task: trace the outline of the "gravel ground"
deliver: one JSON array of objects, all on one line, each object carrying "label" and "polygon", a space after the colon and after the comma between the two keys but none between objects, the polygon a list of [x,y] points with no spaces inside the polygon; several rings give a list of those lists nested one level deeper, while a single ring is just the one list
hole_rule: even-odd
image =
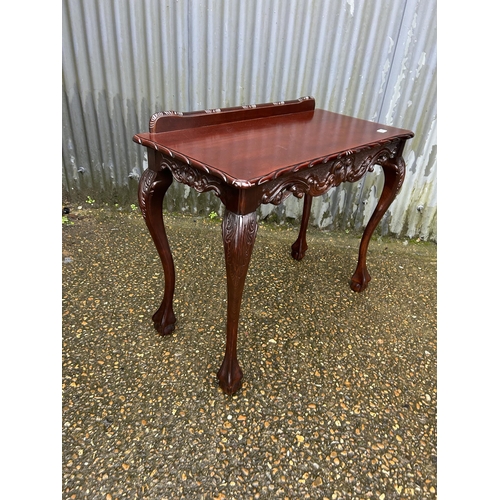
[{"label": "gravel ground", "polygon": [[297,263],[288,254],[299,229],[295,227],[260,224],[245,288],[241,312],[238,356],[244,375],[242,390],[232,397],[221,392],[215,377],[224,355],[226,291],[220,223],[206,218],[165,215],[165,220],[176,267],[177,280],[175,297],[176,329],[172,336],[159,337],[150,319],[162,297],[163,275],[156,251],[140,213],[104,209],[74,210],[68,216],[73,225],[63,225],[63,334],[62,475],[63,499],[337,499],[436,499],[436,300],[436,245],[429,243],[373,237],[367,263],[373,280],[363,294],[352,293],[347,283],[356,266],[359,235],[309,229],[307,257]]}]

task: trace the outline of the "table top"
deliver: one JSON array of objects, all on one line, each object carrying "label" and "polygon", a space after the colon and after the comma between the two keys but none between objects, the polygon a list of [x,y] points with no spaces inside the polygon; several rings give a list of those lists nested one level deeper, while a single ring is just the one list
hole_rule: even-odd
[{"label": "table top", "polygon": [[[411,131],[392,127],[320,109],[314,109],[314,98],[302,98],[302,102],[289,100],[285,103],[260,105],[261,113],[251,109],[246,114],[243,107],[207,111],[222,114],[215,118],[204,117],[201,112],[190,113],[193,118],[199,117],[206,122],[193,120],[184,128],[134,135],[134,141],[198,168],[224,176],[231,184],[246,187],[261,183],[271,177],[313,166],[340,156],[390,142],[398,138],[414,137]],[[169,112],[175,124],[176,114],[183,117],[182,113]],[[241,110],[236,118],[232,116],[237,109]]]}]

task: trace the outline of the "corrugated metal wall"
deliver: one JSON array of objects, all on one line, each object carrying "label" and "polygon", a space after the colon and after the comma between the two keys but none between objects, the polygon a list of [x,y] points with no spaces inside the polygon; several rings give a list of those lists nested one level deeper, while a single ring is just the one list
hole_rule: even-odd
[{"label": "corrugated metal wall", "polygon": [[[63,0],[63,195],[69,201],[83,200],[88,196],[103,202],[135,203],[138,178],[145,167],[145,150],[130,140],[135,133],[147,131],[150,115],[159,110],[186,111],[292,99],[307,95],[315,96],[317,107],[412,130],[417,134],[406,146],[407,176],[401,192],[381,223],[382,233],[436,240],[436,167],[436,1],[430,0]],[[381,191],[384,173],[377,169],[358,183],[345,184],[314,200],[311,223],[324,227],[361,229],[366,224]],[[211,194],[199,194],[188,188],[177,185],[169,190],[166,203],[170,209],[207,213],[220,208],[220,202]],[[262,206],[260,217],[274,211],[279,218],[300,217],[302,202],[290,196],[281,207]]]}]

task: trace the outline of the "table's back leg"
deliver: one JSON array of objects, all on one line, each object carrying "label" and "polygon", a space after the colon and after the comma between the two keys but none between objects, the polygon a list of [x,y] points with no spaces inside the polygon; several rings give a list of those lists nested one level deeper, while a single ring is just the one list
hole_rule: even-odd
[{"label": "table's back leg", "polygon": [[296,260],[301,260],[304,256],[307,249],[306,234],[311,210],[312,200],[312,196],[308,194],[304,194],[304,199],[303,212],[298,238],[294,243],[291,248],[292,249],[291,253],[292,257]]},{"label": "table's back leg", "polygon": [[357,292],[361,292],[366,289],[371,278],[366,265],[366,259],[368,246],[372,235],[376,227],[395,198],[403,182],[405,173],[405,164],[402,156],[397,158],[388,160],[381,165],[384,172],[384,186],[381,196],[373,213],[363,233],[360,245],[357,267],[351,279],[350,286],[353,291]]},{"label": "table's back leg", "polygon": [[164,296],[161,305],[152,318],[156,329],[160,335],[167,335],[174,331],[176,319],[173,311],[172,304],[175,282],[175,273],[173,260],[165,230],[162,211],[163,199],[173,180],[170,170],[166,169],[158,172],[148,169],[141,176],[139,184],[139,203],[142,213],[159,255],[163,267],[165,284]]},{"label": "table's back leg", "polygon": [[240,309],[244,285],[258,228],[255,212],[247,215],[237,215],[225,209],[222,225],[222,232],[225,254],[227,282],[227,316],[225,357],[217,375],[220,386],[225,393],[232,394],[241,388],[243,374],[237,359],[237,338]]}]

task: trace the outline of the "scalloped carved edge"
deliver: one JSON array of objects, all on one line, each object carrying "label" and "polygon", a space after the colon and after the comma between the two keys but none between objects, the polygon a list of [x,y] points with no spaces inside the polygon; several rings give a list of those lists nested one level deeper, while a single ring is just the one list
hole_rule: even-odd
[{"label": "scalloped carved edge", "polygon": [[[382,147],[376,151],[364,150],[357,152],[350,151],[342,156],[336,156],[333,160],[326,158],[322,161],[323,165],[316,168],[302,168],[280,176],[274,175],[257,185],[261,188],[260,197],[261,203],[278,205],[291,195],[301,198],[306,194],[317,196],[324,194],[330,189],[344,182],[355,182],[361,179],[367,172],[371,172],[377,164],[385,168],[395,169],[398,179],[397,191],[401,188],[405,173],[405,163],[402,157],[396,157],[398,149],[399,142],[395,141],[388,147]],[[190,164],[188,159],[173,158],[168,155],[161,154],[160,170],[169,169],[174,179],[180,183],[190,186],[200,193],[212,191],[224,201],[227,191],[228,185],[232,184],[229,178],[222,172],[215,176],[213,169],[206,167],[200,168]],[[154,189],[155,172],[144,175],[139,196],[140,205],[144,215],[144,191]],[[320,161],[313,161],[308,166],[317,166]]]},{"label": "scalloped carved edge", "polygon": [[209,191],[214,191],[217,196],[221,197],[224,187],[227,182],[224,177],[220,178],[210,174],[208,170],[204,172],[190,165],[170,159],[163,154],[160,164],[161,169],[168,168],[172,173],[174,179],[181,183],[189,186],[201,193]]},{"label": "scalloped carved edge", "polygon": [[[191,159],[166,147],[158,147],[153,141],[137,139],[137,142],[142,145],[159,151],[163,156],[167,164],[171,164],[177,166],[178,175],[183,178],[188,175],[180,173],[180,169],[179,162],[192,167],[202,173],[211,174],[211,177],[218,177],[226,184],[239,188],[245,189],[256,185],[260,185],[279,178],[288,174],[303,170],[306,171],[310,168],[322,163],[328,163],[334,160],[344,158],[358,153],[372,150],[393,143],[395,144],[390,151],[388,148],[389,155],[385,158],[381,156],[381,151],[373,154],[378,157],[369,159],[367,169],[372,164],[383,162],[390,158],[394,157],[396,147],[400,140],[408,138],[402,136],[400,137],[379,141],[365,145],[361,148],[353,151],[348,150],[324,157],[320,157],[308,162],[304,162],[290,166],[285,167],[270,174],[257,178],[247,180],[237,179],[212,166],[209,166],[199,161]],[[343,181],[353,182],[358,179],[351,180],[353,177],[346,177]],[[363,169],[363,174],[366,172],[365,165],[358,167]],[[171,158],[173,162],[168,163],[167,157]],[[357,173],[353,172],[353,176],[357,177]],[[180,180],[176,177],[179,182],[185,182]],[[201,179],[197,184],[201,184]],[[193,172],[192,176],[196,177]]]},{"label": "scalloped carved edge", "polygon": [[[350,152],[344,156],[329,161],[324,159],[325,167],[311,171],[307,169],[297,171],[291,175],[288,175],[281,180],[276,177],[270,180],[271,186],[265,188],[262,197],[262,203],[281,204],[288,196],[293,195],[300,198],[307,194],[314,196],[322,195],[331,188],[345,182],[355,182],[362,178],[369,171],[373,171],[376,164],[391,164],[397,153],[397,143],[391,149],[384,148],[371,154],[368,149],[366,156],[359,158],[359,165],[356,165],[356,160],[359,153]],[[400,161],[396,160],[396,164],[400,165]],[[405,167],[403,162],[403,173]]]}]

